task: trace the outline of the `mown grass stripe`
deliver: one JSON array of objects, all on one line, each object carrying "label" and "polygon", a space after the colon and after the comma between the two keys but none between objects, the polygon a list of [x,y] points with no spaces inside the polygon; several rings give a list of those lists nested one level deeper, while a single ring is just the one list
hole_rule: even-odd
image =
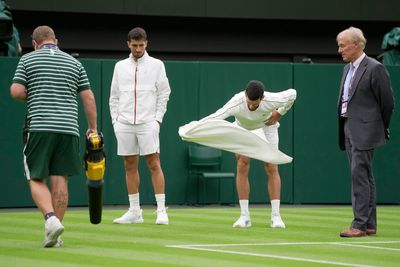
[{"label": "mown grass stripe", "polygon": [[[282,207],[281,212],[287,226],[286,230],[269,228],[270,210],[267,206],[250,207],[253,227],[249,229],[239,229],[231,227],[241,211],[236,207],[169,208],[170,225],[166,226],[155,225],[154,207],[144,207],[145,224],[135,225],[117,225],[112,223],[113,219],[124,213],[127,209],[103,209],[102,223],[97,225],[90,224],[87,209],[69,209],[63,222],[66,230],[62,236],[65,246],[59,249],[43,249],[42,244],[44,232],[44,220],[37,210],[10,212],[0,212],[0,266],[30,266],[34,267],[57,266],[98,266],[103,267],[146,266],[220,266],[224,267],[255,266],[291,266],[294,262],[290,260],[252,256],[251,254],[272,255],[287,257],[312,259],[317,262],[295,262],[297,266],[322,266],[327,265],[319,261],[344,262],[357,265],[394,266],[400,262],[400,254],[397,250],[318,245],[312,247],[303,245],[293,246],[239,246],[228,249],[239,253],[234,254],[218,253],[210,251],[180,250],[166,246],[172,245],[199,244],[275,243],[273,244],[296,242],[340,242],[344,240],[339,237],[340,230],[348,227],[352,216],[351,207]],[[400,219],[400,209],[396,206],[378,207],[378,235],[374,237],[367,237],[359,240],[383,242],[387,241],[400,241],[400,234],[397,223]],[[375,246],[399,249],[399,244],[383,243]],[[242,252],[248,255],[238,255]]]}]

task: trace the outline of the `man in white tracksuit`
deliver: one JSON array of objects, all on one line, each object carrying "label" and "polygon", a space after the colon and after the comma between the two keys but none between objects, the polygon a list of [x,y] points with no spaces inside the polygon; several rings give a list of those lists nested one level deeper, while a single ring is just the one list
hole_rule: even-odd
[{"label": "man in white tracksuit", "polygon": [[[259,81],[252,80],[248,84],[245,90],[235,95],[220,109],[214,113],[202,119],[201,121],[212,119],[225,119],[231,116],[235,116],[235,123],[240,126],[248,130],[262,129],[268,142],[274,145],[278,150],[279,138],[278,134],[279,120],[291,108],[296,98],[296,90],[290,89],[277,93],[266,92],[263,83]],[[237,173],[236,182],[241,212],[239,219],[232,226],[242,228],[251,227],[251,220],[248,206],[249,202],[250,184],[249,186],[248,176],[250,168],[250,158],[236,153],[237,163]],[[272,208],[271,215],[271,227],[276,228],[285,228],[285,225],[281,218],[279,209],[280,205],[280,200],[281,182],[278,170],[278,165],[266,162],[263,165],[268,178],[268,190]]]},{"label": "man in white tracksuit", "polygon": [[151,174],[154,191],[157,204],[157,215],[156,224],[167,225],[169,221],[165,206],[165,182],[163,172],[161,168],[159,155],[160,151],[159,136],[160,126],[167,108],[167,104],[171,91],[163,62],[148,55],[146,51],[147,43],[147,35],[144,29],[138,27],[131,30],[128,34],[127,44],[131,52],[130,57],[116,63],[114,70],[109,101],[111,118],[118,144],[118,155],[123,156],[126,175],[126,182],[130,207],[124,215],[114,220],[116,224],[143,223],[142,211],[140,207],[139,194],[139,186],[140,180],[138,171],[139,155],[145,156],[146,162]]}]

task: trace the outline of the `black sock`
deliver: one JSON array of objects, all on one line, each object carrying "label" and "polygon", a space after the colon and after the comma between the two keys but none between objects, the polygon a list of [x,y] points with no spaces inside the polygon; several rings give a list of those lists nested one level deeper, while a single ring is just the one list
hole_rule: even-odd
[{"label": "black sock", "polygon": [[44,216],[45,220],[49,219],[51,217],[56,215],[55,212],[48,212],[50,213],[46,213]]}]

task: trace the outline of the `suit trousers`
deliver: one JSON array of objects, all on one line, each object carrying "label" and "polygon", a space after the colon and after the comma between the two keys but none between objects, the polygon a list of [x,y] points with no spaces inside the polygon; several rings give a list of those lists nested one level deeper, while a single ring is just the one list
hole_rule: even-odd
[{"label": "suit trousers", "polygon": [[344,124],[345,142],[345,146],[350,166],[352,182],[352,206],[354,217],[351,227],[354,228],[365,231],[367,229],[377,229],[376,214],[376,187],[372,169],[372,163],[374,151],[373,149],[369,150],[360,150],[353,144],[354,137],[348,127],[348,120],[346,120]]}]

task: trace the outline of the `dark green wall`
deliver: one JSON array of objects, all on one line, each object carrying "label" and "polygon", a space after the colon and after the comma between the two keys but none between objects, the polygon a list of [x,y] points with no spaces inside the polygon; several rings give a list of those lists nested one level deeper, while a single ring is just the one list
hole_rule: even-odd
[{"label": "dark green wall", "polygon": [[381,148],[376,150],[374,161],[375,170],[374,174],[376,179],[378,194],[378,201],[386,203],[397,202],[395,203],[400,203],[400,195],[398,191],[400,187],[400,101],[400,67],[390,66],[388,69],[390,73],[394,92],[396,98],[394,115],[391,121],[390,132],[391,130],[391,139],[387,145]]},{"label": "dark green wall", "polygon": [[[336,105],[339,82],[343,65],[224,62],[193,62],[169,61],[165,63],[172,90],[168,107],[161,129],[161,161],[166,179],[167,204],[184,204],[187,196],[191,197],[197,190],[193,184],[187,184],[187,148],[189,143],[182,141],[178,135],[178,127],[193,120],[198,120],[219,108],[235,93],[243,89],[250,78],[264,81],[268,91],[280,91],[291,87],[297,89],[298,97],[292,110],[282,118],[280,130],[280,150],[294,157],[294,163],[280,166],[282,182],[282,203],[350,203],[350,177],[345,153],[340,151],[337,146],[337,130]],[[0,207],[10,207],[33,206],[28,186],[23,175],[22,160],[21,133],[25,104],[14,101],[9,95],[9,88],[18,58],[0,58],[0,112],[2,119],[0,130]],[[104,190],[104,204],[128,204],[125,186],[123,163],[121,158],[116,155],[116,141],[110,120],[108,105],[109,91],[115,60],[81,60],[86,68],[96,97],[99,127],[105,136],[105,149],[108,156]],[[400,197],[396,189],[400,188],[400,171],[398,165],[398,149],[400,145],[400,115],[396,109],[391,127],[392,138],[387,146],[377,150],[374,163],[377,183],[379,203],[400,203]],[[260,162],[253,160],[250,176],[251,188],[250,202],[255,203],[264,203],[268,202],[267,191],[267,180]],[[82,171],[81,175],[70,178],[70,205],[87,205],[86,179]],[[142,158],[140,165],[141,183],[141,203],[150,204],[155,202],[149,173]],[[400,67],[389,67],[396,97],[400,98],[398,90],[400,86]],[[223,170],[236,172],[234,155],[224,151]],[[86,122],[81,108],[81,137],[86,129]],[[210,195],[210,201],[216,197]]]},{"label": "dark green wall", "polygon": [[24,179],[22,160],[22,136],[21,132],[25,111],[25,104],[14,101],[10,96],[9,89],[14,72],[17,65],[17,59],[11,58],[6,58],[2,57],[0,61],[0,114],[1,118],[0,131],[0,207],[26,206],[34,204],[31,199],[29,189]]},{"label": "dark green wall", "polygon": [[294,73],[295,87],[298,93],[295,105],[294,136],[294,189],[294,203],[319,203],[322,198],[325,203],[348,203],[350,200],[350,181],[347,160],[346,156],[344,152],[339,151],[337,139],[337,117],[336,108],[338,97],[338,90],[342,72],[342,65],[302,65],[294,65]]},{"label": "dark green wall", "polygon": [[342,0],[331,1],[309,0],[282,0],[278,1],[266,0],[250,0],[246,1],[238,0],[171,0],[167,1],[161,0],[115,0],[111,2],[107,0],[70,0],[66,1],[54,0],[43,0],[39,1],[23,0],[6,0],[14,10],[91,13],[118,14],[141,15],[169,16],[200,17],[241,18],[281,19],[300,20],[373,20],[383,21],[398,20],[398,12],[399,2],[396,0],[356,0],[352,1]]}]

